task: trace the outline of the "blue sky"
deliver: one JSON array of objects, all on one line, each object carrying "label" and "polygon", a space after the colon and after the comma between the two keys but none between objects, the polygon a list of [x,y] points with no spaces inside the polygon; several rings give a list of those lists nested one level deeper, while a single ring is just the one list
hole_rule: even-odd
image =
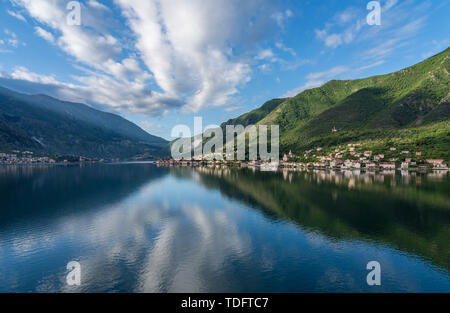
[{"label": "blue sky", "polygon": [[368,0],[279,1],[275,0],[90,0],[80,1],[81,25],[68,25],[67,16],[71,11],[65,8],[70,1],[60,0],[0,0],[0,85],[26,93],[44,93],[65,100],[81,102],[103,110],[120,114],[153,134],[169,139],[172,127],[178,124],[193,125],[195,115],[203,117],[203,126],[217,124],[258,107],[271,98],[292,96],[306,89],[316,87],[332,79],[352,79],[391,72],[414,64],[450,46],[450,0],[381,0],[381,25],[368,25],[366,17],[370,12],[367,8]]}]

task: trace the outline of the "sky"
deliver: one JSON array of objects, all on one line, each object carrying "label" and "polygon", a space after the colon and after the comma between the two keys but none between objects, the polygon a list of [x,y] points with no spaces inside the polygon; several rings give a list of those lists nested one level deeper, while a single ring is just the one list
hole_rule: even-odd
[{"label": "sky", "polygon": [[450,0],[380,0],[380,25],[369,25],[367,17],[374,9],[368,9],[369,0],[108,0],[67,1],[63,0],[0,0],[0,85],[27,94],[43,93],[63,100],[83,103],[98,109],[118,114],[130,120],[152,134],[171,139],[171,130],[175,125],[184,124],[193,127],[195,116],[203,117],[203,126],[216,125],[259,107],[270,99],[293,96],[307,89],[317,87],[333,79],[354,79],[393,72],[417,63],[450,47]]}]

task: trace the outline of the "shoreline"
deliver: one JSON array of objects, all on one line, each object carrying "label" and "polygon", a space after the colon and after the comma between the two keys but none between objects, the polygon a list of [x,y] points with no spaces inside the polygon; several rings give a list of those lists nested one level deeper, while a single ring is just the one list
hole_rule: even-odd
[{"label": "shoreline", "polygon": [[0,166],[24,166],[22,167],[31,166],[64,166],[85,165],[91,165],[102,164],[106,165],[123,164],[156,164],[156,161],[152,160],[154,161],[107,161],[99,162],[101,161],[91,162],[66,162],[44,163],[0,163]]},{"label": "shoreline", "polygon": [[362,168],[340,167],[327,167],[319,166],[321,167],[301,165],[289,166],[281,164],[273,163],[252,164],[250,161],[236,163],[236,162],[229,163],[217,161],[174,161],[176,160],[164,161],[161,160],[154,163],[160,167],[175,168],[197,168],[201,167],[214,168],[229,168],[244,169],[246,168],[269,172],[275,172],[284,170],[293,171],[312,171],[316,170],[321,171],[357,172],[371,172],[375,173],[386,172],[432,172],[441,171],[446,172],[450,171],[450,168],[417,167],[401,168],[403,167],[387,168],[377,167],[373,168],[361,167]]},{"label": "shoreline", "polygon": [[442,172],[450,172],[450,168],[438,168],[424,167],[420,168],[416,167],[410,168],[403,168],[399,167],[387,169],[379,168],[367,168],[325,167],[303,166],[291,166],[275,165],[270,163],[264,164],[251,164],[248,162],[240,162],[245,165],[235,163],[197,162],[180,162],[154,161],[123,161],[101,162],[67,162],[45,163],[0,163],[0,167],[16,166],[25,167],[44,166],[48,167],[55,166],[73,166],[94,165],[101,164],[105,165],[138,164],[153,164],[159,167],[174,168],[188,168],[192,169],[199,168],[236,169],[240,170],[245,169],[256,170],[264,172],[278,172],[287,170],[293,172],[308,172],[312,171],[331,172],[350,172],[379,173],[392,174],[392,172],[417,172],[421,173]]}]

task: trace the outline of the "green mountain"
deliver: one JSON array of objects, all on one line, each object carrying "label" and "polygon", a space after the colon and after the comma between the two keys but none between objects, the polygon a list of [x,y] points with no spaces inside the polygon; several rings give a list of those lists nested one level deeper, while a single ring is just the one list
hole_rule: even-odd
[{"label": "green mountain", "polygon": [[62,101],[43,95],[25,95],[0,87],[0,151],[19,150],[28,150],[39,153],[106,158],[129,158],[140,155],[159,157],[168,153],[168,142],[163,139],[149,134],[131,122],[117,115],[96,110],[83,104]]},{"label": "green mountain", "polygon": [[440,156],[450,161],[450,47],[445,51],[413,66],[394,73],[362,79],[341,81],[333,80],[318,88],[307,90],[292,98],[272,100],[256,110],[224,123],[222,127],[229,125],[254,123],[258,125],[280,124],[280,148],[282,152],[292,151],[298,153],[317,147],[333,147],[350,142],[362,142],[375,149],[388,145],[394,145],[406,148],[424,150],[431,156]]}]

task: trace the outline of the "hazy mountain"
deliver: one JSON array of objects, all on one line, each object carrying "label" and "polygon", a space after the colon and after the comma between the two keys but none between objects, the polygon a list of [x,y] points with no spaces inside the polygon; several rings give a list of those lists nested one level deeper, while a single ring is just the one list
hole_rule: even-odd
[{"label": "hazy mountain", "polygon": [[166,154],[168,142],[161,138],[149,134],[131,122],[117,115],[96,110],[84,104],[61,101],[45,95],[25,95],[0,87],[0,150],[10,150],[14,149],[57,154],[91,157],[116,158],[127,158],[143,154],[157,156]]}]

